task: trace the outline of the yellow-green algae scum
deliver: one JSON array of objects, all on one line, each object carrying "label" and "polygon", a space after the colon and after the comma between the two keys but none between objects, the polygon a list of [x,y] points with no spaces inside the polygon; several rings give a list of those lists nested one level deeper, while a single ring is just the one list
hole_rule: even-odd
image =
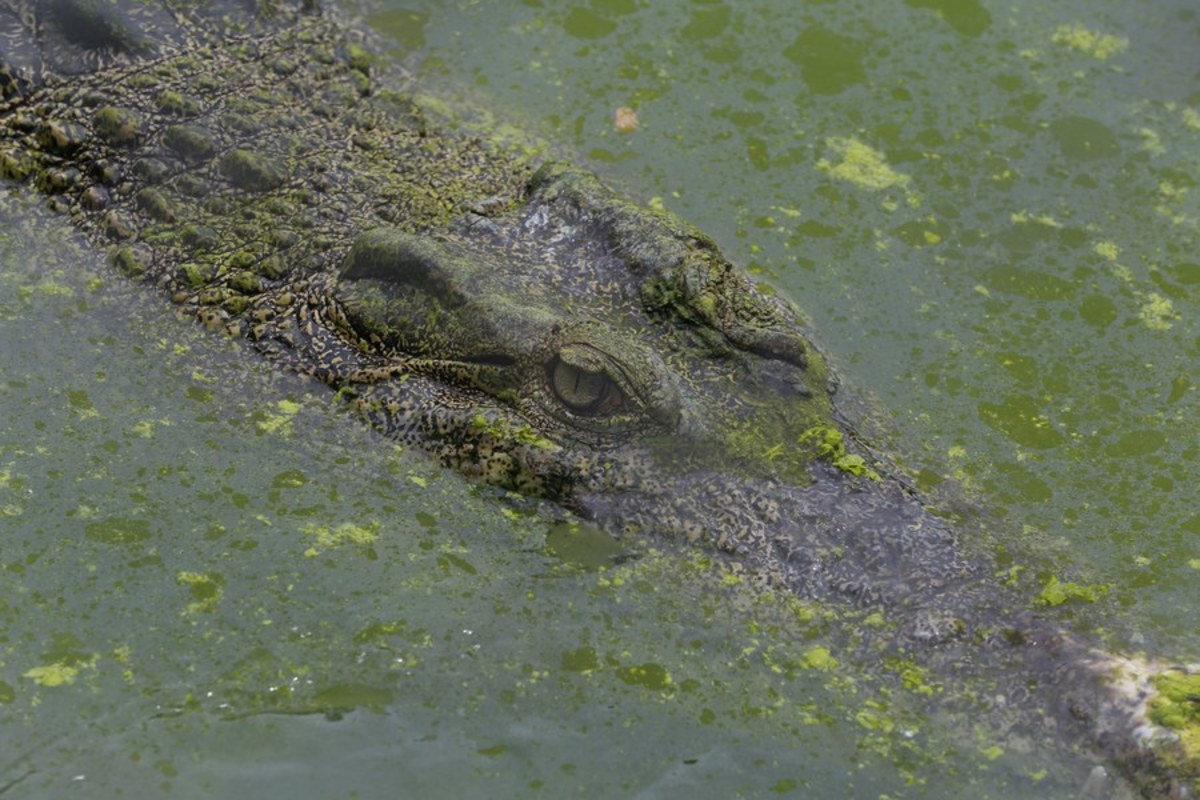
[{"label": "yellow-green algae scum", "polygon": [[[74,775],[101,794],[367,796],[403,785],[460,795],[632,794],[651,787],[717,796],[1074,797],[1089,762],[1028,752],[989,718],[967,733],[920,713],[922,697],[944,698],[943,684],[914,663],[849,664],[831,632],[843,625],[822,609],[748,606],[738,581],[699,560],[651,553],[610,570],[612,547],[594,533],[498,499],[388,447],[342,417],[325,394],[254,370],[252,360],[197,332],[102,270],[86,273],[51,226],[15,243],[11,220],[31,212],[6,206],[0,293],[0,436],[0,724],[2,788],[15,781],[23,796],[58,797]],[[845,376],[877,393],[899,417],[888,451],[906,447],[920,486],[933,491],[950,475],[977,495],[1005,571],[1063,620],[1120,648],[1196,660],[1196,446],[1197,152],[1200,122],[1192,61],[1198,26],[1187,3],[1057,2],[752,3],[596,1],[507,4],[404,2],[379,15],[402,51],[427,46],[422,85],[465,88],[504,120],[584,157],[651,203],[681,212],[805,308]],[[613,123],[619,107],[636,112],[637,129],[622,133]]]}]

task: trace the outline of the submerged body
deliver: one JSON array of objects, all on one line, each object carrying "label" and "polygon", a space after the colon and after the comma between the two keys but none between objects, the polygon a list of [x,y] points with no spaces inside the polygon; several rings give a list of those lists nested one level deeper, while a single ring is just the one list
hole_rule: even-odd
[{"label": "submerged body", "polygon": [[[401,84],[378,86],[360,35],[301,12],[286,26],[251,16],[197,24],[187,3],[148,7],[138,35],[115,10],[100,33],[48,64],[42,38],[30,36],[28,52],[9,46],[11,98],[0,112],[0,170],[13,181],[34,186],[107,252],[116,269],[152,284],[211,328],[245,338],[272,360],[326,380],[383,430],[458,470],[503,487],[556,500],[618,535],[653,535],[702,544],[723,554],[728,569],[802,598],[882,612],[887,624],[864,632],[860,648],[879,657],[902,652],[936,668],[1008,669],[999,694],[1057,721],[1060,737],[1087,737],[1151,795],[1184,795],[1196,766],[1168,733],[1145,725],[1146,675],[1021,609],[1028,602],[1000,584],[989,561],[964,555],[950,529],[855,441],[833,378],[790,304],[751,284],[704,235],[672,217],[628,203],[585,173],[552,163],[538,167],[487,142],[432,130]],[[81,3],[46,3],[49,36]]]}]

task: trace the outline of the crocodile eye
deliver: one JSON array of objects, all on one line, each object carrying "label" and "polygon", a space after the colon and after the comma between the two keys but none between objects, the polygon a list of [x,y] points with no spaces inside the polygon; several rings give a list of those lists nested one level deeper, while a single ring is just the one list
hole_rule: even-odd
[{"label": "crocodile eye", "polygon": [[602,370],[594,371],[568,363],[560,358],[556,361],[551,374],[551,382],[553,390],[558,399],[571,411],[577,414],[589,416],[608,416],[620,410],[624,403],[624,395],[614,380]]}]

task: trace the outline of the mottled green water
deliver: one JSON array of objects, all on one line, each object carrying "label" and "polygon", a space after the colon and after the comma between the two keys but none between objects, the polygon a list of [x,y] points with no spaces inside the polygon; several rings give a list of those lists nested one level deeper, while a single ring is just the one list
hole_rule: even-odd
[{"label": "mottled green water", "polygon": [[[996,537],[1037,551],[1039,576],[1069,571],[1113,586],[1110,607],[1087,612],[1118,636],[1157,649],[1197,651],[1200,542],[1198,400],[1200,259],[1195,249],[1200,222],[1200,77],[1195,56],[1200,14],[1190,2],[981,3],[974,0],[837,1],[805,3],[645,2],[626,0],[560,3],[532,1],[512,4],[430,4],[408,16],[423,21],[422,35],[397,36],[399,49],[423,43],[430,51],[421,73],[426,82],[462,87],[569,153],[583,153],[603,174],[651,202],[660,202],[714,235],[730,255],[781,288],[809,314],[849,380],[874,392],[897,417],[901,447],[915,450],[914,465],[958,477],[998,514]],[[638,128],[622,134],[613,117],[621,106],[636,110]],[[398,25],[406,16],[394,10],[377,18]]]},{"label": "mottled green water", "polygon": [[[1000,747],[984,721],[967,737],[923,716],[918,697],[885,697],[826,650],[819,620],[771,627],[769,610],[746,611],[698,565],[669,553],[606,572],[547,512],[506,500],[393,448],[338,411],[322,388],[272,374],[229,343],[176,319],[154,294],[122,284],[50,221],[12,200],[0,226],[0,698],[0,796],[57,798],[80,788],[91,797],[359,797],[428,796],[635,796],[1072,797],[1090,763]],[[539,136],[639,196],[682,213],[808,311],[847,379],[875,393],[896,418],[894,440],[930,489],[948,475],[970,489],[1005,557],[1036,590],[1052,577],[1112,588],[1098,603],[1068,602],[1054,613],[1120,649],[1200,659],[1197,393],[1200,182],[1200,21],[1185,2],[770,2],[397,2],[372,17],[433,93],[459,98]],[[617,107],[636,110],[638,129],[621,134],[613,122]]]}]

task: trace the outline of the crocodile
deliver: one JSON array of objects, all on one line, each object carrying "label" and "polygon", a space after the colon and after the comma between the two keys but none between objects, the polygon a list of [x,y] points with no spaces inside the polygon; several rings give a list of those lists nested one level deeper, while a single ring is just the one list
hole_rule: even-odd
[{"label": "crocodile", "polygon": [[[325,382],[379,430],[471,477],[560,505],[626,542],[655,537],[707,549],[730,576],[761,589],[882,616],[886,624],[862,627],[854,644],[866,659],[901,654],[943,671],[1003,672],[997,702],[1052,721],[1060,738],[1084,742],[1149,797],[1186,797],[1200,790],[1195,677],[1185,669],[1156,666],[1110,654],[1027,609],[1029,600],[994,577],[996,564],[968,547],[856,430],[857,413],[796,306],[734,267],[710,237],[670,214],[632,202],[586,171],[431,122],[402,68],[380,55],[367,32],[312,3],[50,0],[32,4],[11,1],[0,7],[0,173],[14,192],[34,192],[104,252],[114,269],[153,288],[205,326],[243,341],[270,361]],[[1154,713],[1170,691],[1176,730]]]}]

